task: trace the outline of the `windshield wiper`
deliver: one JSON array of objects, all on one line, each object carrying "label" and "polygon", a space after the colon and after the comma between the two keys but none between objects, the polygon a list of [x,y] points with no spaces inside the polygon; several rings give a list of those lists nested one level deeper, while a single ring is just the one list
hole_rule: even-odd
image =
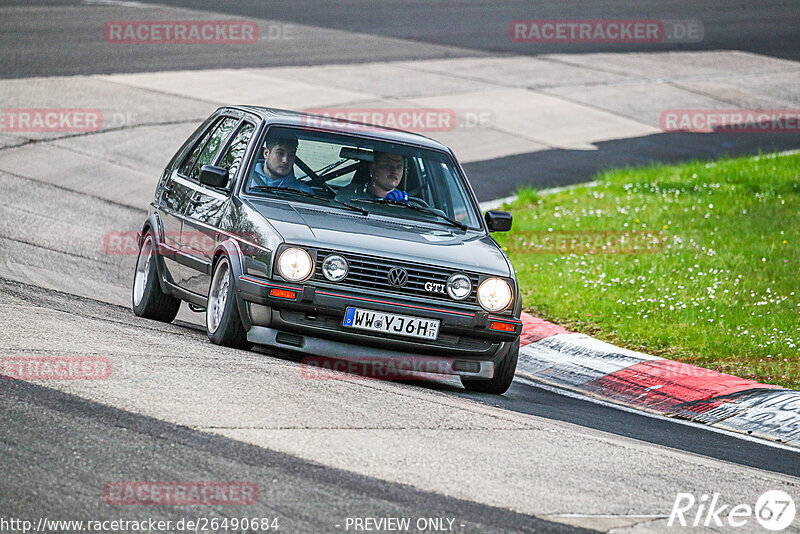
[{"label": "windshield wiper", "polygon": [[389,199],[371,199],[359,198],[352,201],[380,204],[385,204],[401,206],[425,213],[435,215],[451,224],[451,225],[463,230],[467,230],[468,227],[464,224],[460,222],[450,218],[436,210],[432,208],[423,206],[408,204],[410,203]]},{"label": "windshield wiper", "polygon": [[368,210],[343,202],[319,196],[309,192],[289,187],[281,186],[253,186],[248,189],[249,191],[266,192],[286,192],[322,201],[329,204],[343,207],[352,211],[358,212],[366,216],[369,214]]}]

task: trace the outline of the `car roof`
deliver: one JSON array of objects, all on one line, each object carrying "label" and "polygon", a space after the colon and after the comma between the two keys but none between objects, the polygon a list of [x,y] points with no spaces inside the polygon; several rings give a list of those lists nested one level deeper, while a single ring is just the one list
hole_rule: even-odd
[{"label": "car roof", "polygon": [[[328,132],[363,136],[382,141],[416,145],[422,147],[452,153],[446,145],[420,134],[360,122],[328,117],[314,114],[282,109],[257,106],[241,105],[243,106],[226,106],[222,109],[237,109],[257,116],[269,124],[277,124]],[[358,126],[355,128],[342,127],[347,124]]]}]

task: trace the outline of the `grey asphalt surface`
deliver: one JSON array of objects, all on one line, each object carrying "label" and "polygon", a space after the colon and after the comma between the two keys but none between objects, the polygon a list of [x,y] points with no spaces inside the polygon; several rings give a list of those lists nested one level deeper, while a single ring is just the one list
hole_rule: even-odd
[{"label": "grey asphalt surface", "polygon": [[[118,99],[138,98],[136,113],[149,121],[138,139],[126,128],[106,135],[98,152],[108,166],[85,166],[83,156],[96,155],[80,137],[0,151],[3,162],[31,159],[23,174],[0,173],[0,355],[108,355],[116,369],[111,380],[94,383],[0,381],[0,517],[68,519],[218,517],[279,516],[283,532],[338,532],[337,522],[352,516],[454,517],[464,532],[573,532],[562,515],[585,513],[594,528],[630,533],[663,532],[666,524],[653,517],[667,513],[677,492],[721,492],[732,502],[753,502],[763,490],[782,488],[797,495],[800,462],[795,451],[566,397],[517,381],[503,398],[466,393],[451,382],[432,381],[415,384],[333,381],[319,384],[302,378],[298,361],[289,355],[227,350],[208,343],[198,316],[184,309],[174,325],[136,319],[127,307],[134,257],[109,255],[101,247],[106,232],[139,229],[146,206],[131,202],[125,179],[155,180],[160,166],[211,104],[175,99],[168,116],[139,93],[121,91]],[[0,78],[32,76],[462,57],[500,53],[533,54],[545,51],[515,47],[480,29],[488,22],[505,32],[509,18],[636,16],[621,4],[537,4],[497,3],[489,13],[476,4],[422,3],[383,3],[345,2],[326,12],[320,3],[263,3],[161,2],[165,7],[119,3],[0,2]],[[533,180],[546,185],[585,181],[598,169],[627,164],[798,147],[797,137],[662,134],[597,143],[598,151],[555,149],[469,163],[467,167],[483,200],[505,195],[513,184],[496,176],[517,176],[537,167]],[[112,47],[96,39],[103,21],[122,18],[193,18],[180,5],[245,17],[265,9],[264,23],[312,24],[317,40],[263,42],[238,54],[213,47]],[[797,11],[794,3],[741,3],[721,8],[708,2],[667,5],[641,4],[641,16],[702,19],[709,39],[699,46],[744,49],[781,57],[797,56]],[[260,502],[245,509],[225,507],[109,507],[102,499],[102,487],[111,480],[241,480],[258,482]],[[71,87],[67,79],[50,93],[54,106]],[[79,161],[62,175],[53,170],[67,155]],[[145,141],[156,145],[156,153],[139,154]],[[107,169],[130,172],[121,180]],[[604,50],[578,47],[568,53]]]},{"label": "grey asphalt surface", "polygon": [[[313,0],[264,2],[251,0],[220,6],[209,0],[165,0],[166,4],[197,9],[221,10],[242,17],[265,17],[297,23],[399,38],[497,53],[527,54],[655,51],[674,50],[741,50],[790,59],[800,59],[800,13],[792,0],[774,1],[767,0],[726,2],[724,9],[715,2],[683,0],[670,2],[646,0],[633,3],[624,1],[580,2],[502,0],[493,2],[489,10],[481,0],[471,0],[457,3],[445,2],[392,0],[388,1],[352,0],[344,2],[317,2]],[[646,19],[699,21],[705,30],[702,41],[695,43],[655,43],[651,44],[609,43],[541,44],[511,42],[507,33],[510,21],[532,19]]]},{"label": "grey asphalt surface", "polygon": [[[313,26],[303,28],[293,23],[268,18],[265,11],[259,16],[260,40],[253,44],[229,45],[206,45],[112,44],[104,40],[104,24],[109,21],[142,20],[207,20],[209,11],[181,9],[164,4],[128,4],[124,2],[90,3],[75,0],[51,2],[0,2],[3,16],[0,20],[0,77],[9,78],[192,69],[233,68],[382,61],[474,55],[474,51],[445,45],[428,44],[386,37],[378,38],[370,35],[356,36],[349,32]],[[220,5],[208,5],[217,19],[242,18],[219,13]],[[274,33],[280,38],[270,38],[270,27]],[[288,25],[288,34],[282,31]]]},{"label": "grey asphalt surface", "polygon": [[[182,519],[266,518],[278,520],[279,532],[344,532],[347,517],[402,517],[421,518],[450,518],[455,532],[511,533],[520,532],[580,533],[588,531],[497,508],[451,498],[299,460],[295,457],[116,409],[40,386],[16,380],[3,380],[0,398],[0,423],[4,429],[0,442],[0,467],[4,473],[0,481],[0,515],[37,522],[41,516],[54,520],[91,520],[110,517],[132,521],[147,519],[177,523]],[[259,493],[256,503],[248,505],[114,505],[104,500],[104,488],[109,482],[142,481],[186,481],[209,480],[256,484]]]},{"label": "grey asphalt surface", "polygon": [[[741,50],[790,59],[800,59],[800,13],[794,0],[741,0],[720,4],[709,0],[666,2],[651,0],[636,2],[613,1],[568,3],[552,0],[537,2],[506,0],[492,2],[490,7],[478,0],[460,2],[351,0],[338,2],[307,0],[217,2],[212,0],[146,0],[132,4],[166,6],[226,14],[231,17],[258,19],[270,23],[304,25],[319,28],[315,37],[285,41],[263,40],[256,46],[219,47],[175,46],[170,47],[110,45],[102,41],[102,23],[108,20],[128,20],[131,15],[119,16],[121,1],[104,6],[102,1],[48,0],[34,3],[3,0],[0,6],[9,8],[0,22],[0,46],[4,51],[0,65],[0,76],[9,77],[146,71],[168,69],[229,68],[340,63],[486,54],[520,54],[616,52],[682,50]],[[508,35],[508,22],[519,19],[618,19],[699,20],[704,28],[704,39],[699,43],[596,44],[523,44],[511,42]],[[141,18],[161,20],[174,18],[167,9],[157,18],[141,8]],[[371,37],[367,40],[358,40],[336,32],[353,32]]]}]

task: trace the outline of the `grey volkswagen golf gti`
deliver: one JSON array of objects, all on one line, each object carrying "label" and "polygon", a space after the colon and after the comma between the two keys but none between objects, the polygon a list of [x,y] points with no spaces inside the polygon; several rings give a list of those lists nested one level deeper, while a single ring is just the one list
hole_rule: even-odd
[{"label": "grey volkswagen golf gti", "polygon": [[513,266],[489,232],[510,230],[511,214],[490,210],[482,218],[477,200],[450,148],[417,134],[290,111],[246,106],[218,108],[188,139],[164,169],[139,238],[132,296],[133,311],[139,316],[167,322],[174,320],[182,300],[194,311],[205,313],[208,337],[216,344],[247,349],[256,344],[303,353],[308,357],[352,361],[402,362],[408,370],[458,376],[466,389],[500,394],[507,390],[513,380],[519,348],[521,301]]}]

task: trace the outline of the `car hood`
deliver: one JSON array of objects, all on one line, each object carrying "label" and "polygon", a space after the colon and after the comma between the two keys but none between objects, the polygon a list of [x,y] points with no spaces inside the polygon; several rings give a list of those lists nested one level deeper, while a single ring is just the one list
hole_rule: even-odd
[{"label": "car hood", "polygon": [[314,206],[265,200],[252,202],[253,207],[268,221],[287,243],[370,255],[467,270],[508,277],[511,271],[505,256],[492,238],[481,231],[460,229],[443,225],[428,225],[424,223],[371,215],[366,217],[355,212],[349,212],[322,206]]}]

